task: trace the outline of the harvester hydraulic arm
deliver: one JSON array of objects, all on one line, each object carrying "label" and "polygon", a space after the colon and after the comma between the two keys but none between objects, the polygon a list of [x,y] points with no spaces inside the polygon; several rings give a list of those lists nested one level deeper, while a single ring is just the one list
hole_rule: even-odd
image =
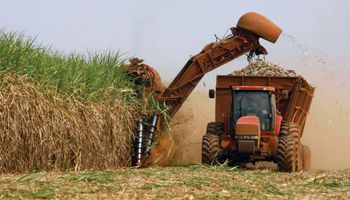
[{"label": "harvester hydraulic arm", "polygon": [[249,52],[257,54],[267,54],[266,50],[259,44],[259,36],[249,31],[238,28],[231,28],[232,35],[217,42],[213,42],[206,45],[200,53],[190,58],[190,59],[165,91],[161,94],[160,100],[170,107],[169,115],[173,117],[178,110],[196,86],[205,74],[227,63],[240,56]]}]

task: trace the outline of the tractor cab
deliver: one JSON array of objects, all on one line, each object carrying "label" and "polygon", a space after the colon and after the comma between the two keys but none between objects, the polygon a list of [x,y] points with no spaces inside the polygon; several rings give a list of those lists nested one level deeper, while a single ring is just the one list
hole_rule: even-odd
[{"label": "tractor cab", "polygon": [[237,151],[244,154],[253,155],[257,154],[262,155],[269,150],[262,148],[267,141],[266,138],[272,136],[275,130],[276,108],[274,91],[276,90],[272,87],[252,86],[239,86],[237,87],[232,87],[232,98],[230,117],[229,121],[230,125],[229,135],[235,142]]},{"label": "tractor cab", "polygon": [[270,87],[248,86],[242,86],[238,87],[233,87],[232,90],[231,117],[230,123],[231,130],[237,130],[237,122],[241,121],[245,119],[251,119],[255,117],[258,120],[260,129],[262,131],[271,131],[274,124],[275,112],[273,108],[275,108],[275,104],[273,92],[274,92],[274,88]]}]

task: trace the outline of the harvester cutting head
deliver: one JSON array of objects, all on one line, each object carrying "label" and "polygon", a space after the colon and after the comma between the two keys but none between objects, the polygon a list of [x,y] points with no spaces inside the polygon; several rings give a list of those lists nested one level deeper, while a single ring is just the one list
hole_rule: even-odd
[{"label": "harvester cutting head", "polygon": [[261,37],[270,42],[275,43],[279,37],[282,31],[282,29],[280,28],[275,24],[267,18],[264,16],[254,12],[249,12],[240,17],[237,24],[237,28],[243,29],[251,32]]}]

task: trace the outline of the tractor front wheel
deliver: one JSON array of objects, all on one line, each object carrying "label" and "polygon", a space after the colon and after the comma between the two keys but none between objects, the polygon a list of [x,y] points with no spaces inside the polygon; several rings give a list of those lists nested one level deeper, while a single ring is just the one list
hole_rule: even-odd
[{"label": "tractor front wheel", "polygon": [[224,134],[224,124],[221,122],[210,122],[207,124],[207,128],[206,133],[207,135],[211,134],[215,135],[220,136]]},{"label": "tractor front wheel", "polygon": [[202,163],[205,164],[212,165],[217,164],[218,157],[220,149],[219,142],[219,136],[211,134],[206,134],[208,135],[204,135],[202,139]]}]

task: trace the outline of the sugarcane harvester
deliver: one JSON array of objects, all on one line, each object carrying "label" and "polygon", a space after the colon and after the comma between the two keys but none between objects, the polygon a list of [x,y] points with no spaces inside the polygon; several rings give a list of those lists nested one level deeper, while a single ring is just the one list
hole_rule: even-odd
[{"label": "sugarcane harvester", "polygon": [[[216,105],[216,121],[208,124],[208,129],[202,140],[202,161],[206,164],[214,164],[226,160],[238,162],[253,162],[257,160],[278,160],[279,169],[286,171],[296,171],[302,168],[300,138],[308,108],[299,110],[302,116],[302,120],[292,116],[297,102],[292,101],[292,105],[288,105],[289,100],[283,101],[275,99],[284,97],[290,99],[288,95],[293,95],[307,84],[304,80],[296,78],[291,81],[284,79],[273,79],[265,78],[261,79],[257,78],[247,84],[244,77],[232,79],[218,76],[217,96],[225,94],[224,98],[217,98]],[[166,104],[169,108],[169,115],[173,117],[205,74],[227,63],[240,56],[247,54],[250,60],[254,55],[266,55],[267,51],[259,42],[259,37],[275,44],[282,31],[278,26],[262,15],[251,12],[242,16],[235,27],[230,28],[231,34],[221,40],[207,44],[198,55],[192,56],[168,87],[164,89],[163,85],[156,87],[161,91],[156,97],[160,103]],[[150,126],[143,127],[145,123],[140,122],[135,145],[134,164],[140,166],[145,163],[152,164],[149,160],[155,160],[153,152],[157,152],[157,146],[152,146],[152,143],[160,133],[156,129],[160,119],[155,114],[151,119]],[[236,112],[237,108],[242,109],[248,105],[248,96],[255,101],[263,100],[270,106],[262,110],[264,117],[245,110],[238,114]],[[278,150],[283,142],[283,148],[291,148],[287,144],[293,143],[293,152],[285,152],[278,154]],[[279,106],[285,106],[288,111],[283,117],[280,115]],[[159,75],[150,68],[155,79],[160,80]],[[307,90],[309,96],[312,96],[313,90],[311,86]],[[271,84],[279,80],[283,80],[281,85]],[[283,88],[286,84],[289,88]],[[211,90],[212,96],[215,92]],[[294,121],[299,120],[299,124]],[[284,95],[275,95],[279,93]]]}]

